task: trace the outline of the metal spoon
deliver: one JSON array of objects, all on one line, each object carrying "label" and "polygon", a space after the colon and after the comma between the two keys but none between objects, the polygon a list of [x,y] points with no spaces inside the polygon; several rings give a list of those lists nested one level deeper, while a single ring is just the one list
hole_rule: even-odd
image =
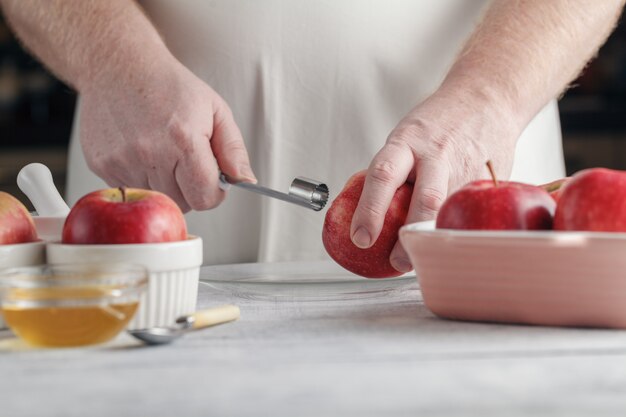
[{"label": "metal spoon", "polygon": [[190,331],[224,323],[236,320],[240,317],[240,308],[234,305],[223,305],[204,310],[198,311],[190,315],[179,317],[176,321],[176,325],[171,327],[156,327],[141,329],[128,330],[128,333],[149,345],[157,345],[169,343],[180,337]]}]

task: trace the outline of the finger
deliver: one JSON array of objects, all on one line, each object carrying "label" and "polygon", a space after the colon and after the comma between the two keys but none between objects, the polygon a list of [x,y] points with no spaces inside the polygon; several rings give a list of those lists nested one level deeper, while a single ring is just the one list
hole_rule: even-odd
[{"label": "finger", "polygon": [[368,248],[374,244],[381,232],[386,214],[395,193],[400,186],[405,183],[414,163],[413,155],[408,145],[401,143],[388,143],[377,153],[368,169],[363,190],[353,217],[351,225],[351,237],[354,244],[360,248]]},{"label": "finger", "polygon": [[185,199],[176,180],[174,171],[165,171],[159,171],[154,173],[154,175],[148,178],[150,189],[162,192],[164,193],[174,200],[183,212],[188,212],[191,208]]},{"label": "finger", "polygon": [[[407,217],[405,224],[421,221],[431,220],[435,218],[447,195],[448,190],[449,172],[448,166],[444,163],[432,160],[420,160],[417,165],[416,170],[416,180]],[[408,272],[413,269],[406,253],[398,241],[395,246],[390,255],[390,262],[395,269],[401,272]]]},{"label": "finger", "polygon": [[174,173],[176,181],[187,204],[194,210],[206,210],[217,206],[224,199],[225,193],[218,187],[218,167],[217,162],[212,153],[209,140],[205,135],[199,140],[195,141],[193,147],[179,160],[174,169]]},{"label": "finger", "polygon": [[211,143],[213,153],[222,172],[236,181],[257,182],[256,178],[251,168],[248,154],[240,131],[234,120],[231,112],[228,107],[216,112],[214,116],[214,122]]}]

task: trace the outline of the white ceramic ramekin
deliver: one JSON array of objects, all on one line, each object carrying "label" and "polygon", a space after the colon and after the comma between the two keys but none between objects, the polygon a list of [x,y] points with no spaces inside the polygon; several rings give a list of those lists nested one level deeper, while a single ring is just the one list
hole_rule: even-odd
[{"label": "white ceramic ramekin", "polygon": [[202,263],[202,240],[198,237],[191,237],[185,241],[161,243],[106,245],[85,245],[49,243],[47,247],[47,259],[50,264],[102,262],[117,262],[144,265],[149,270],[149,281],[147,290],[143,295],[136,316],[129,324],[129,329],[172,325],[179,316],[193,313],[196,307],[200,267]]},{"label": "white ceramic ramekin", "polygon": [[[40,265],[45,263],[46,259],[45,242],[41,241],[33,242],[16,244],[0,245],[0,269],[28,266]],[[0,328],[4,328],[5,324],[0,313]]]}]

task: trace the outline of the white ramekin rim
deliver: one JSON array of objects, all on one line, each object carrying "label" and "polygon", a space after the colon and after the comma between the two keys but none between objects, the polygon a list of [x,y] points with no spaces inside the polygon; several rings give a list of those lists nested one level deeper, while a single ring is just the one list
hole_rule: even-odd
[{"label": "white ramekin rim", "polygon": [[0,245],[0,269],[16,267],[38,265],[45,262],[45,241],[38,241],[14,244]]},{"label": "white ramekin rim", "polygon": [[202,263],[202,238],[195,236],[189,236],[187,240],[174,242],[135,244],[104,244],[88,245],[66,244],[51,241],[47,245],[47,259],[49,264],[70,263],[101,262],[126,262],[144,265],[151,272],[178,270],[199,267]]}]

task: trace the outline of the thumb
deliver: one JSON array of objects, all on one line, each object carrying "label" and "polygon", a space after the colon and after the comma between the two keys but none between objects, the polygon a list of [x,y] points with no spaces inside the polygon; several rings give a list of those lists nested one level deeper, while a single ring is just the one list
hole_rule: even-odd
[{"label": "thumb", "polygon": [[247,151],[240,131],[234,120],[231,110],[224,103],[214,112],[213,130],[211,140],[211,144],[212,150],[221,171],[229,177],[237,181],[250,182],[257,183],[256,178],[251,168]]}]

